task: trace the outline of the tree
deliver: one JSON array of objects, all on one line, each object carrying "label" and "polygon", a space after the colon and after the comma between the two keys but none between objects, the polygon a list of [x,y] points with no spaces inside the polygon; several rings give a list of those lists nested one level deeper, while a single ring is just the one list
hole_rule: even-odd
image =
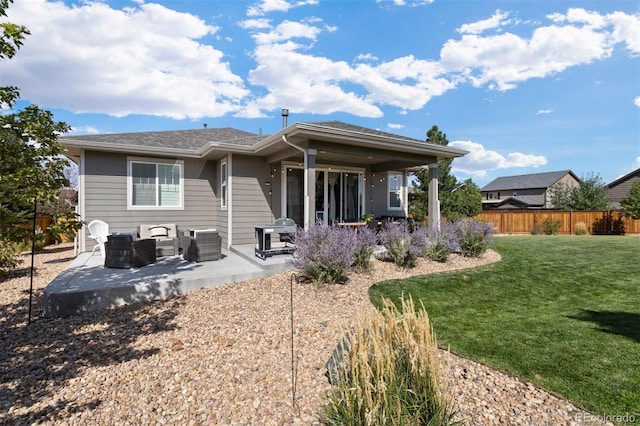
[{"label": "tree", "polygon": [[624,209],[623,211],[623,215],[630,218],[635,219],[640,219],[640,181],[637,181],[632,184],[630,189],[629,196],[625,199],[621,200],[620,203]]},{"label": "tree", "polygon": [[482,196],[480,188],[469,178],[462,183],[455,187],[447,198],[447,204],[443,210],[445,215],[449,221],[454,221],[463,217],[471,217],[481,212],[482,208]]},{"label": "tree", "polygon": [[[25,242],[31,238],[31,230],[25,226],[33,216],[34,201],[56,203],[60,189],[70,184],[64,173],[64,169],[68,162],[62,155],[64,149],[57,139],[58,135],[68,131],[69,127],[65,122],[54,122],[52,113],[35,105],[30,105],[19,111],[14,110],[15,103],[19,98],[18,88],[12,86],[0,87],[0,108],[11,112],[0,116],[0,246],[0,272],[17,264],[17,245]],[[29,31],[25,27],[9,23],[0,23],[0,28],[3,32],[0,36],[0,59],[10,59],[15,55]],[[5,17],[7,9],[12,0],[0,0],[0,17]],[[77,228],[82,224],[75,221],[75,216],[71,215],[73,221],[70,226]]]},{"label": "tree", "polygon": [[607,187],[598,174],[591,174],[582,177],[578,186],[571,187],[563,183],[556,184],[551,191],[551,201],[556,209],[568,211],[605,210],[609,209],[610,201]]},{"label": "tree", "polygon": [[[481,193],[478,187],[469,179],[460,185],[455,177],[451,173],[451,166],[453,159],[438,160],[438,196],[440,203],[441,214],[451,221],[461,217],[477,214],[481,209]],[[414,173],[416,180],[412,183],[416,189],[415,197],[411,206],[411,212],[417,220],[424,218],[428,212],[428,170],[421,170]],[[447,146],[449,142],[446,135],[434,124],[431,129],[427,131],[427,142]]]}]

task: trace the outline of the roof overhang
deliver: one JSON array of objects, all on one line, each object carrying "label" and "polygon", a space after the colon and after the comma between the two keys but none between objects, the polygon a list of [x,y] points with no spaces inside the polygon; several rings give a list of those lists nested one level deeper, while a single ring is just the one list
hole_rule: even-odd
[{"label": "roof overhang", "polygon": [[[222,151],[261,156],[266,162],[273,163],[285,160],[302,161],[303,155],[301,150],[315,149],[317,163],[366,165],[371,167],[373,171],[380,171],[398,169],[417,169],[424,165],[435,163],[441,159],[461,157],[469,152],[455,148],[406,138],[379,135],[323,126],[311,123],[295,123],[267,137],[253,146],[240,146],[222,143],[209,143],[203,150],[202,157],[214,157],[216,152]],[[289,144],[282,139],[284,135]],[[299,148],[292,147],[291,144]]]},{"label": "roof overhang", "polygon": [[68,156],[79,156],[83,149],[120,153],[173,157],[198,158],[216,160],[230,153],[262,157],[268,163],[283,161],[303,161],[303,150],[315,149],[317,163],[369,166],[374,171],[381,171],[399,169],[417,169],[425,165],[434,163],[442,159],[461,157],[469,152],[455,148],[387,134],[375,134],[319,125],[312,123],[296,123],[268,136],[253,145],[239,145],[229,141],[208,142],[199,149],[185,149],[137,145],[129,143],[100,142],[94,140],[78,138],[68,139],[60,138],[61,143],[66,147]]}]

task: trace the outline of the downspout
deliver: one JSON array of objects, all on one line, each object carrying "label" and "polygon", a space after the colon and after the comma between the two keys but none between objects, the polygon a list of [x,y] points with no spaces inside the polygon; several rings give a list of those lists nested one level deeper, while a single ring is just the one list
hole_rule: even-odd
[{"label": "downspout", "polygon": [[287,140],[286,135],[282,134],[282,139],[286,144],[291,146],[303,152],[304,158],[304,188],[304,229],[309,229],[309,202],[308,179],[307,175],[308,165],[308,154],[307,150],[292,143]]}]

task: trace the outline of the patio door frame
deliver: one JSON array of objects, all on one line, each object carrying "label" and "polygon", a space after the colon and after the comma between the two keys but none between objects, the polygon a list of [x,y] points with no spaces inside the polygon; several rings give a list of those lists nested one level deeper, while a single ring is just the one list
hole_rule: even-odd
[{"label": "patio door frame", "polygon": [[[321,223],[328,224],[329,220],[328,216],[330,207],[329,198],[329,173],[340,173],[341,177],[353,173],[359,175],[358,189],[359,193],[356,220],[358,220],[363,215],[365,210],[366,190],[366,169],[364,168],[341,166],[337,167],[332,165],[316,164],[314,182],[317,181],[319,173],[323,172],[322,210],[316,210],[316,205],[308,206],[309,209],[313,209],[315,222],[318,222],[318,213],[322,213]],[[288,207],[287,203],[288,197],[287,189],[288,173],[288,169],[300,169],[304,170],[304,166],[299,163],[283,161],[281,167],[283,177],[281,186],[282,196],[281,210],[286,217],[288,211]],[[341,181],[341,197],[336,206],[337,218],[338,223],[342,221],[344,217],[344,195],[346,192],[346,183],[343,178]],[[316,192],[316,198],[317,199],[318,192]],[[307,211],[302,214],[308,214]]]}]

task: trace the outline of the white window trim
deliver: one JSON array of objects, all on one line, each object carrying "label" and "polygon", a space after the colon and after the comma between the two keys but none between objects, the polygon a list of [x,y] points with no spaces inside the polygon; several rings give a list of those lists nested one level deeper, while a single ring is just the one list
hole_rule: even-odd
[{"label": "white window trim", "polygon": [[[127,157],[127,210],[184,210],[184,160],[173,160],[143,157]],[[168,164],[180,166],[180,201],[179,206],[136,206],[132,204],[133,185],[132,182],[132,163]]]},{"label": "white window trim", "polygon": [[[404,211],[405,198],[405,194],[404,173],[399,171],[388,171],[387,174],[387,190],[386,194],[387,208],[388,211]],[[393,176],[400,176],[400,183],[399,193],[400,207],[391,206],[390,199],[391,188],[390,187],[391,181]]]},{"label": "white window trim", "polygon": [[[226,211],[228,208],[229,202],[229,164],[227,159],[221,161],[220,166],[220,202],[221,210]],[[226,176],[222,173],[225,172]],[[223,187],[226,189],[223,191]]]}]

